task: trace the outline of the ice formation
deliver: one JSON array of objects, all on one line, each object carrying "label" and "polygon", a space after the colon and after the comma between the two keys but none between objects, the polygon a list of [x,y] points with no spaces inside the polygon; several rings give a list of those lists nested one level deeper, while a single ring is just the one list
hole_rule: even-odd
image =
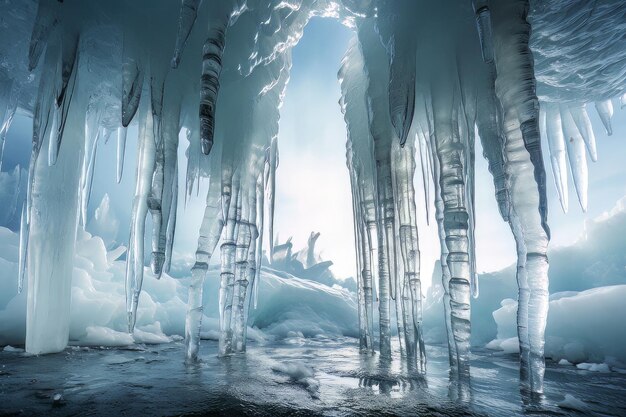
[{"label": "ice formation", "polygon": [[[337,17],[356,34],[340,70],[341,101],[348,132],[347,163],[351,181],[358,271],[359,344],[364,352],[378,350],[383,358],[391,359],[392,322],[397,325],[401,355],[417,370],[425,370],[420,260],[413,175],[417,168],[417,149],[427,196],[431,183],[435,191],[434,214],[440,236],[444,305],[451,371],[461,399],[469,394],[470,299],[479,294],[475,260],[474,147],[477,131],[491,171],[502,218],[509,223],[517,245],[517,329],[520,351],[522,388],[538,394],[543,391],[544,335],[548,304],[548,240],[546,182],[540,136],[547,139],[552,169],[563,208],[568,209],[568,165],[582,209],[587,209],[587,154],[593,162],[598,157],[587,109],[593,103],[609,135],[615,96],[624,104],[624,4],[621,0],[587,1],[490,0],[421,2],[410,0],[332,0],[106,1],[8,0],[0,6],[7,23],[1,27],[0,108],[0,150],[16,110],[33,119],[33,142],[19,238],[19,283],[26,273],[28,292],[26,350],[31,353],[57,352],[66,346],[69,334],[72,269],[77,231],[85,226],[97,151],[116,131],[118,183],[122,177],[128,125],[138,125],[138,157],[125,278],[127,329],[132,333],[137,323],[145,271],[145,237],[149,236],[151,274],[157,279],[169,270],[176,226],[179,132],[183,129],[188,140],[185,196],[189,199],[204,177],[209,184],[189,291],[185,332],[187,361],[197,357],[203,313],[203,290],[210,259],[220,257],[219,320],[220,355],[245,351],[248,315],[257,305],[264,240],[269,242],[269,259],[276,259],[273,222],[279,157],[277,137],[280,106],[291,67],[290,54],[311,16]],[[145,231],[148,213],[152,230]]]}]

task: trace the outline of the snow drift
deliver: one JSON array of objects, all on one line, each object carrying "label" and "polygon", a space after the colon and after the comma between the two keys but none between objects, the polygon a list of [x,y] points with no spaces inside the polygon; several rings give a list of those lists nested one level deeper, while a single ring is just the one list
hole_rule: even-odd
[{"label": "snow drift", "polygon": [[[187,290],[187,278],[177,279],[164,273],[159,281],[145,268],[146,278],[138,309],[137,326],[133,337],[127,333],[124,287],[124,246],[108,251],[100,237],[79,230],[73,271],[70,334],[70,341],[78,345],[122,346],[134,343],[158,343],[169,342],[173,336],[184,334]],[[312,281],[296,278],[288,274],[264,269],[261,275],[259,308],[250,311],[250,324],[262,331],[249,330],[249,338],[258,340],[296,336],[355,336],[358,332],[355,296],[349,291],[336,287],[332,288]],[[18,247],[19,235],[5,228],[0,228],[0,345],[23,345],[25,337],[27,290],[17,296]],[[205,317],[201,334],[205,338],[218,339],[218,315],[217,298],[219,283],[219,268],[210,269],[205,285]]]},{"label": "snow drift", "polygon": [[[579,292],[565,292],[553,294],[550,301],[546,335],[545,356],[557,361],[564,359],[575,364],[585,362],[606,363],[623,367],[626,362],[626,328],[623,324],[623,318],[626,314],[626,305],[623,301],[626,296],[626,285],[616,285],[596,288]],[[516,313],[518,304],[513,300],[507,299],[502,301],[502,307],[494,312],[493,316],[498,326],[497,339],[491,342],[488,347],[511,351],[510,347],[517,347]]]}]

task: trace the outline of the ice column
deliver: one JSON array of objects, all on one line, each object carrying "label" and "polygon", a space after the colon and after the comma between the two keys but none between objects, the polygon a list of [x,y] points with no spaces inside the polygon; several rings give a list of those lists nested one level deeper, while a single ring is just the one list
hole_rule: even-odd
[{"label": "ice column", "polygon": [[200,334],[203,312],[203,288],[209,262],[221,235],[224,223],[221,213],[221,189],[218,177],[212,177],[206,199],[206,204],[199,235],[196,255],[196,261],[191,271],[192,275],[191,282],[189,289],[188,307],[186,319],[185,333],[186,361],[196,361],[198,353],[200,340]]},{"label": "ice column", "polygon": [[393,155],[394,193],[397,206],[399,227],[398,244],[401,253],[404,276],[397,298],[402,300],[401,310],[403,314],[407,356],[413,361],[415,360],[422,370],[425,365],[425,349],[422,331],[422,300],[420,270],[420,256],[417,223],[417,212],[415,202],[415,192],[413,181],[416,168],[415,155],[415,145],[413,140],[409,140],[402,149],[397,142],[393,145]]},{"label": "ice column", "polygon": [[365,352],[374,350],[373,339],[373,271],[372,266],[374,262],[373,251],[374,240],[376,235],[374,163],[371,135],[368,126],[368,117],[366,95],[367,80],[363,65],[363,56],[356,37],[354,37],[342,62],[342,66],[338,74],[342,91],[340,103],[348,131],[347,150],[347,164],[350,175],[355,229],[355,240],[357,260],[360,338],[360,350]]},{"label": "ice column", "polygon": [[529,0],[510,0],[492,3],[493,31],[497,77],[495,85],[497,95],[503,110],[503,132],[505,139],[505,171],[509,179],[511,208],[509,221],[516,241],[518,254],[517,275],[519,289],[518,306],[518,335],[520,343],[521,378],[522,386],[537,394],[543,392],[544,360],[544,336],[548,305],[548,262],[546,254],[549,238],[549,229],[546,222],[547,214],[545,179],[538,124],[539,108],[536,92],[532,53],[528,45],[531,27],[527,20]]},{"label": "ice column", "polygon": [[[67,119],[62,142],[55,165],[49,167],[46,154],[39,153],[38,149],[56,138],[49,130],[40,124],[51,116],[42,115],[43,119],[34,118],[34,143],[27,203],[28,233],[27,271],[28,275],[28,290],[26,340],[26,351],[35,354],[58,352],[66,347],[69,335],[71,287],[75,239],[78,223],[78,190],[83,156],[86,99],[77,80],[74,96],[67,96]],[[38,98],[37,108],[49,108],[55,99],[45,87],[49,80],[42,80],[42,89]]]}]

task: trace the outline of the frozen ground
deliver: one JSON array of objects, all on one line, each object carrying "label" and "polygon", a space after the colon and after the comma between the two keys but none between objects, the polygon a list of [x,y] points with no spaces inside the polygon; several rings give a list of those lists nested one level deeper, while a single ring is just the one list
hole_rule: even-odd
[{"label": "frozen ground", "polygon": [[[71,348],[62,353],[37,357],[26,357],[20,352],[0,352],[0,415],[51,415],[252,415],[431,415],[508,416],[525,414],[518,388],[518,365],[516,356],[475,349],[472,356],[472,402],[465,406],[448,399],[447,351],[441,346],[428,346],[428,373],[426,378],[411,376],[395,360],[390,368],[381,363],[378,356],[359,355],[356,340],[351,338],[325,339],[288,338],[279,343],[263,344],[249,343],[247,355],[217,358],[217,342],[207,341],[201,344],[203,363],[190,367],[183,365],[183,345],[177,342],[144,346],[136,350]],[[537,415],[598,415],[617,416],[626,414],[626,374],[593,372],[548,362],[546,376],[546,398],[544,407],[525,411]],[[55,402],[54,394],[61,394],[61,399]]]}]

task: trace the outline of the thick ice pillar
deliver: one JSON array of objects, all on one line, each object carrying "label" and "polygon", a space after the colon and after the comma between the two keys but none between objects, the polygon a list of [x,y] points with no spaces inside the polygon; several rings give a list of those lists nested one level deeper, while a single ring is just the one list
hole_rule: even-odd
[{"label": "thick ice pillar", "polygon": [[442,80],[432,97],[434,121],[435,153],[434,158],[438,158],[440,197],[442,201],[443,217],[442,221],[446,247],[448,252],[446,262],[449,273],[449,281],[443,285],[449,289],[450,327],[452,340],[448,343],[453,347],[452,358],[452,372],[464,380],[469,378],[470,316],[470,284],[471,278],[470,239],[469,230],[470,226],[471,200],[466,187],[468,179],[468,147],[467,138],[459,137],[459,103],[453,98],[459,95],[453,91],[453,87]]},{"label": "thick ice pillar", "polygon": [[[25,349],[29,353],[38,354],[60,352],[66,347],[69,335],[71,286],[74,258],[75,239],[78,223],[78,191],[83,159],[84,134],[86,101],[81,93],[76,91],[69,104],[66,125],[63,134],[63,139],[55,165],[49,167],[46,152],[32,155],[37,158],[33,173],[30,194],[28,252],[27,258],[28,286],[27,316]],[[49,135],[41,145],[48,146]]]},{"label": "thick ice pillar", "polygon": [[224,221],[221,215],[221,183],[214,176],[211,180],[207,194],[204,214],[199,234],[196,256],[196,261],[191,271],[192,276],[189,291],[188,305],[185,330],[185,356],[187,361],[196,361],[199,349],[200,335],[203,313],[203,288],[209,262],[222,233]]},{"label": "thick ice pillar", "polygon": [[527,20],[529,0],[510,0],[492,3],[493,30],[497,76],[495,88],[503,110],[503,132],[505,139],[505,172],[509,178],[511,211],[509,220],[517,245],[518,258],[517,277],[519,287],[518,310],[518,333],[520,344],[521,375],[522,387],[536,393],[543,392],[544,360],[544,337],[548,305],[548,262],[546,254],[549,240],[549,229],[546,222],[547,212],[545,177],[538,124],[539,107],[536,95],[533,57],[528,45],[531,28]]},{"label": "thick ice pillar", "polygon": [[422,330],[422,297],[420,271],[420,256],[417,223],[417,212],[415,202],[415,192],[413,181],[416,168],[415,155],[415,144],[413,140],[409,140],[402,149],[397,142],[393,147],[393,153],[394,191],[398,214],[399,234],[397,239],[402,259],[403,279],[398,280],[403,284],[399,287],[397,298],[401,300],[401,309],[403,313],[404,335],[407,357],[421,369],[425,367],[425,354]]}]

